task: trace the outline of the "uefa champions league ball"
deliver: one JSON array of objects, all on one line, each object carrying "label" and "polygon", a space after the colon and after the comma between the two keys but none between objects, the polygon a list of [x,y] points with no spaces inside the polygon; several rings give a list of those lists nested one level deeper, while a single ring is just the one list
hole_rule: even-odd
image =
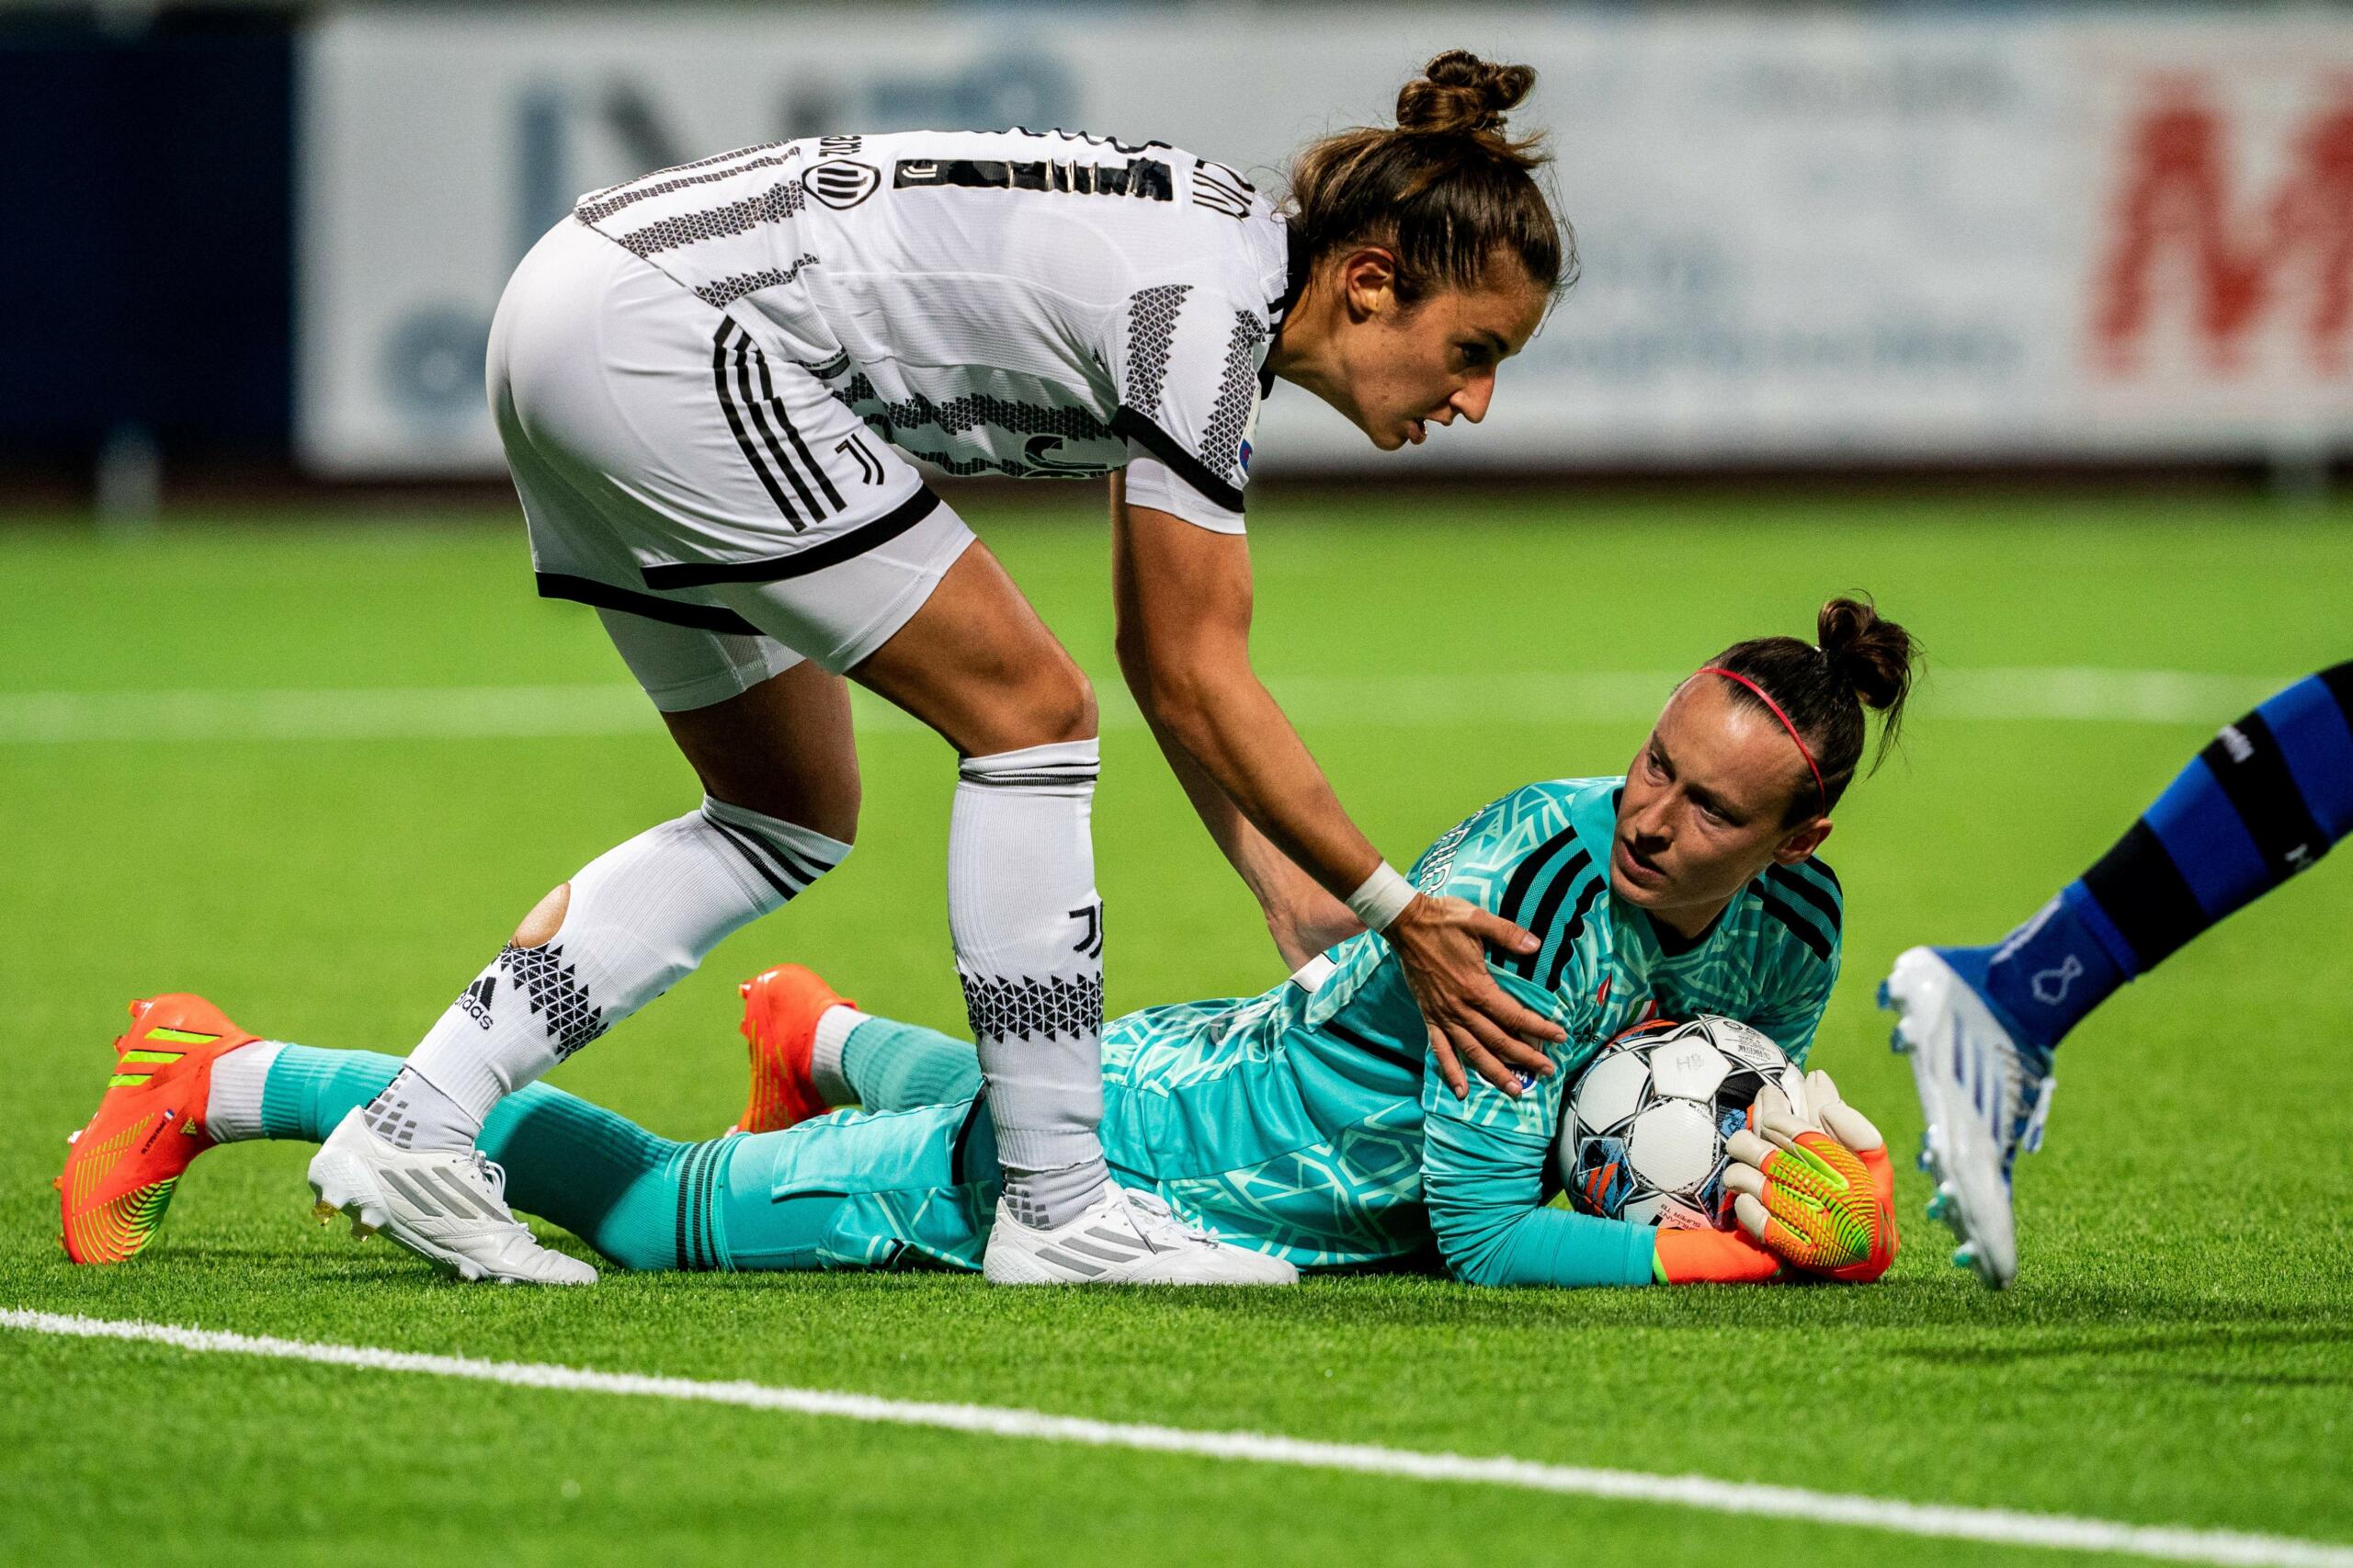
[{"label": "uefa champions league ball", "polygon": [[1801,1103],[1802,1074],[1773,1040],[1745,1025],[1722,1017],[1704,1016],[1681,1024],[1661,1022],[1619,1036],[1596,1057],[1568,1091],[1555,1143],[1557,1167],[1574,1209],[1602,1217],[1667,1227],[1731,1229],[1731,1197],[1724,1192],[1725,1140],[1744,1125],[1748,1108],[1768,1083],[1778,1083],[1793,1102]]}]

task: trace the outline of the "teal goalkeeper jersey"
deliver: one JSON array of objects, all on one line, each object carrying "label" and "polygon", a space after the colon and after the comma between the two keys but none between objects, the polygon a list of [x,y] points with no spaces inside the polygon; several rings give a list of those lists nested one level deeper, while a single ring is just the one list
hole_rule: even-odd
[{"label": "teal goalkeeper jersey", "polygon": [[1364,934],[1330,950],[1335,966],[1312,993],[1294,981],[1253,998],[1176,1005],[1123,1016],[1106,1029],[1104,1143],[1112,1165],[1159,1190],[1179,1211],[1306,1267],[1361,1267],[1436,1249],[1457,1277],[1486,1284],[1641,1283],[1651,1278],[1651,1230],[1546,1207],[1556,1184],[1550,1150],[1567,1085],[1613,1035],[1650,1016],[1725,1015],[1753,1025],[1802,1062],[1838,971],[1843,903],[1836,877],[1819,861],[1773,868],[1742,890],[1702,939],[1678,954],[1663,952],[1647,915],[1610,892],[1608,872],[1620,778],[1533,783],[1492,803],[1442,836],[1416,862],[1411,878],[1422,892],[1460,896],[1526,926],[1542,940],[1539,953],[1489,963],[1499,983],[1522,1003],[1559,1022],[1569,1038],[1551,1050],[1558,1070],[1515,1099],[1473,1076],[1468,1098],[1458,1100],[1427,1064],[1427,1032],[1397,962],[1381,938]]}]

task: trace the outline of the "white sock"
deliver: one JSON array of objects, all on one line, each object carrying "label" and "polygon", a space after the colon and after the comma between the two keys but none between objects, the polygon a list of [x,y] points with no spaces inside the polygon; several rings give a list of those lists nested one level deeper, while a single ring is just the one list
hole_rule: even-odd
[{"label": "white sock", "polygon": [[857,1104],[857,1094],[847,1079],[842,1063],[842,1051],[850,1033],[871,1017],[846,1004],[837,1004],[824,1010],[813,1029],[812,1053],[812,1079],[825,1106],[834,1107]]},{"label": "white sock", "polygon": [[1097,1132],[1101,1117],[1102,909],[1094,885],[1090,819],[1100,748],[1091,738],[968,759],[962,763],[952,811],[949,856],[949,924],[1006,1186],[1006,1204],[1024,1223],[1056,1227],[1083,1210],[1108,1176]]},{"label": "white sock", "polygon": [[212,1063],[203,1119],[205,1132],[216,1144],[263,1138],[262,1108],[265,1087],[269,1070],[285,1045],[281,1041],[254,1041],[224,1053]]},{"label": "white sock", "polygon": [[409,1058],[407,1069],[384,1094],[405,1097],[410,1147],[468,1148],[491,1108],[503,1096],[534,1080],[690,973],[712,947],[744,925],[780,906],[847,856],[851,846],[806,828],[707,798],[698,812],[656,826],[598,858],[573,878],[565,916],[552,937],[538,947],[507,946],[458,997]]}]

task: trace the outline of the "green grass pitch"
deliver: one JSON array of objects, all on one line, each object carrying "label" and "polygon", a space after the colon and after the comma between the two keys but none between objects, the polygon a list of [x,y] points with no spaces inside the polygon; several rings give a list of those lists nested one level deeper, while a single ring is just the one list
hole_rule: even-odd
[{"label": "green grass pitch", "polygon": [[[0,740],[0,1305],[370,1345],[1811,1486],[1831,1491],[2353,1540],[2353,852],[2274,895],[2116,1000],[2066,1046],[2050,1150],[2023,1167],[2024,1278],[1997,1298],[1950,1268],[1906,1161],[1903,1261],[1873,1290],[1484,1292],[1411,1278],[1338,1279],[1253,1297],[992,1292],[963,1278],[619,1277],[588,1292],[455,1288],[393,1249],[311,1226],[299,1146],[234,1147],[198,1164],[151,1252],[122,1268],[75,1270],[60,1255],[51,1177],[102,1082],[126,997],[200,989],[260,1033],[404,1051],[542,891],[605,847],[692,802],[693,783],[648,710],[632,733],[568,737]],[[1824,597],[1864,587],[1926,640],[1932,670],[1902,757],[1851,795],[1826,851],[1848,890],[1847,966],[1816,1054],[1908,1154],[1919,1118],[1870,989],[1904,945],[1995,936],[2101,850],[2238,702],[2169,722],[1985,718],[1971,671],[2077,666],[2232,676],[2247,697],[2353,653],[2353,516],[2237,502],[1457,500],[1425,492],[1392,503],[1275,496],[1255,512],[1260,662],[1368,831],[1398,861],[1475,805],[1529,778],[1619,770],[1644,726],[1508,699],[1580,672],[1687,669],[1736,637],[1805,630]],[[585,1562],[764,1555],[770,1561],[1972,1562],[2054,1555],[1665,1508],[427,1380],[0,1332],[0,1562]],[[533,600],[518,528],[492,515],[373,527],[191,517],[125,540],[33,520],[0,530],[0,714],[22,694],[603,685],[626,680],[588,611]],[[779,958],[809,960],[873,1008],[954,1028],[961,1020],[941,896],[951,756],[928,735],[879,724],[864,742],[868,804],[857,856],[792,910],[735,937],[677,991],[568,1065],[557,1080],[676,1136],[716,1132],[742,1100],[734,981]],[[1257,990],[1278,975],[1270,946],[1140,728],[1109,727],[1096,826],[1115,1006]],[[993,490],[970,511],[1088,669],[1111,683],[1106,536],[1093,511]]]}]

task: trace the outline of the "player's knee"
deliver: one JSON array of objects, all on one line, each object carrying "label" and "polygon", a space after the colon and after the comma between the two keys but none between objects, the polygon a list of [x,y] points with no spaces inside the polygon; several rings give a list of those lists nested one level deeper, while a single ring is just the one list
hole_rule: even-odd
[{"label": "player's knee", "polygon": [[862,786],[855,774],[817,792],[795,786],[772,788],[739,787],[727,791],[710,790],[712,798],[847,845],[855,845],[862,802]]},{"label": "player's knee", "polygon": [[1092,684],[1074,665],[1065,658],[1042,670],[1029,685],[1023,700],[1020,747],[1093,739],[1098,732],[1098,708]]},{"label": "player's knee", "polygon": [[562,926],[568,909],[572,886],[568,881],[554,888],[538,903],[517,928],[511,939],[513,946],[527,949],[541,947],[553,938]]}]

